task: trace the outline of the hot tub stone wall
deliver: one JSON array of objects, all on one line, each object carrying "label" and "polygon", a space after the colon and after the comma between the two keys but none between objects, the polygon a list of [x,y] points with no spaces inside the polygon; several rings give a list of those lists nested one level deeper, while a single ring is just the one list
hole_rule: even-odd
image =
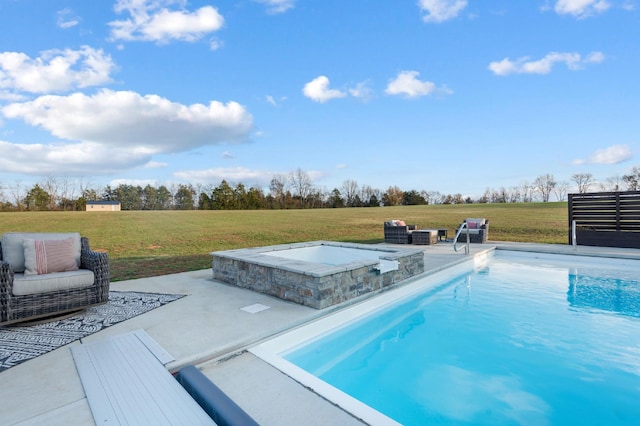
[{"label": "hot tub stone wall", "polygon": [[304,273],[289,270],[279,267],[253,263],[253,261],[224,256],[224,252],[212,253],[213,257],[212,265],[213,279],[273,296],[318,309],[322,309],[367,293],[380,290],[424,272],[424,254],[414,249],[415,253],[397,258],[399,265],[398,269],[381,274],[373,268],[377,263],[373,261],[369,264],[353,268],[337,267],[325,267],[331,273]]}]

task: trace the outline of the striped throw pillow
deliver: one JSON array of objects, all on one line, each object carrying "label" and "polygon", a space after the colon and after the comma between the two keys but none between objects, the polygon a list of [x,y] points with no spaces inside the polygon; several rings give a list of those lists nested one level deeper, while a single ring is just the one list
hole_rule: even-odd
[{"label": "striped throw pillow", "polygon": [[73,247],[73,238],[58,240],[42,240],[26,239],[23,241],[25,261],[25,275],[37,275],[50,273],[71,271],[79,269],[74,256]]}]

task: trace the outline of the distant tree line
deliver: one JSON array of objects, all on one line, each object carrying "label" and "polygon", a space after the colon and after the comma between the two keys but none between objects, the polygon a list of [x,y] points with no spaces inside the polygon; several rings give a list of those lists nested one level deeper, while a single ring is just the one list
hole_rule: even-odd
[{"label": "distant tree line", "polygon": [[87,201],[120,201],[122,210],[242,210],[363,207],[440,204],[548,202],[553,194],[556,200],[565,200],[570,189],[575,187],[580,194],[596,190],[607,191],[640,190],[640,167],[634,167],[628,175],[610,178],[603,182],[596,182],[591,173],[577,173],[572,176],[573,187],[569,182],[557,182],[552,174],[539,175],[532,183],[524,182],[514,187],[494,189],[487,188],[483,195],[476,199],[459,194],[442,194],[438,191],[412,190],[403,191],[397,186],[390,186],[385,190],[359,184],[354,180],[346,180],[340,187],[327,191],[313,184],[308,173],[299,169],[287,175],[279,174],[273,176],[267,191],[257,186],[246,187],[243,183],[232,184],[223,179],[216,187],[212,184],[186,184],[151,186],[121,184],[115,187],[108,186],[98,189],[83,181],[49,176],[30,188],[23,187],[20,182],[7,186],[0,185],[0,211],[85,211]]}]

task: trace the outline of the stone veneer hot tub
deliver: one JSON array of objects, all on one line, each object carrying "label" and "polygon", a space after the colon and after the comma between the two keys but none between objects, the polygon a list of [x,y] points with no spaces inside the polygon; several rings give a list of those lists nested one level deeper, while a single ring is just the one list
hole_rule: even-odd
[{"label": "stone veneer hot tub", "polygon": [[424,254],[422,250],[325,241],[308,242],[234,250],[212,252],[213,279],[319,309],[343,302],[366,293],[379,290],[424,272]]}]

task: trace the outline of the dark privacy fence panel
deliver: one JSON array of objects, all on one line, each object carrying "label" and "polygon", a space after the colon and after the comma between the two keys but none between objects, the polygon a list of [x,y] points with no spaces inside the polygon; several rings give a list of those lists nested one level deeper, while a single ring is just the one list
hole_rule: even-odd
[{"label": "dark privacy fence panel", "polygon": [[572,222],[576,221],[576,239],[578,245],[614,247],[640,248],[640,191],[624,191],[622,192],[606,192],[575,194],[569,194],[568,205],[569,233],[569,244],[572,244]]}]

